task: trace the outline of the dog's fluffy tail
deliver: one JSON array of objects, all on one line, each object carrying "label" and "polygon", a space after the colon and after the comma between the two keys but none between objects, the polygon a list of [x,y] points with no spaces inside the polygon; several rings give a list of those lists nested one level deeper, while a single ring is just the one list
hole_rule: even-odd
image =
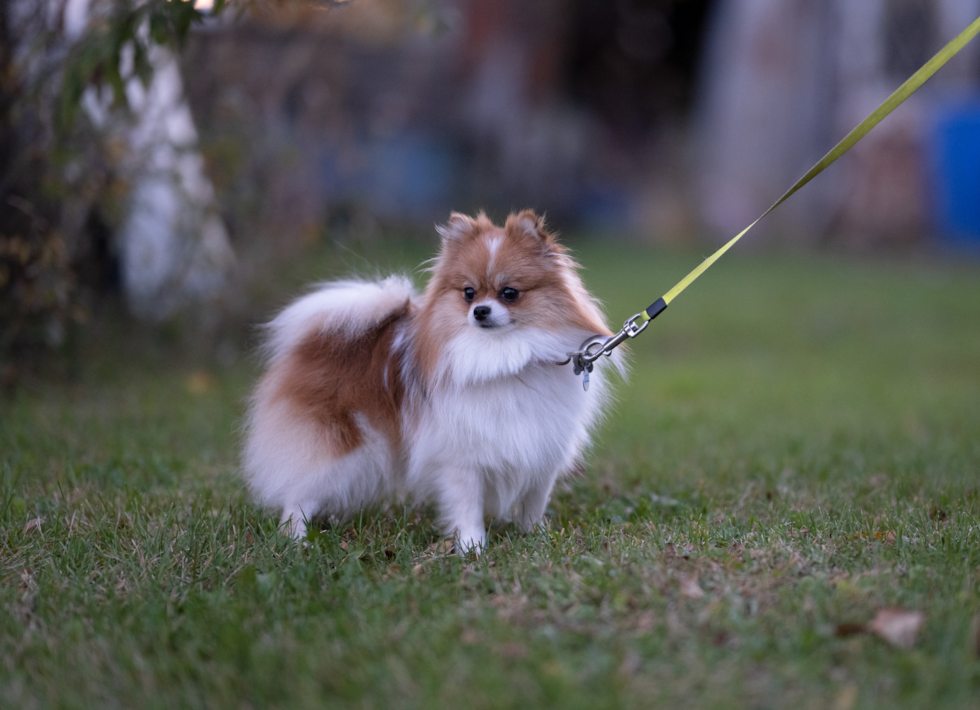
[{"label": "dog's fluffy tail", "polygon": [[291,359],[309,338],[324,334],[325,358],[329,358],[330,348],[358,338],[378,325],[410,308],[414,290],[406,277],[392,276],[380,282],[349,280],[320,284],[315,290],[286,307],[266,328],[265,354],[270,366],[253,393],[246,423],[242,467],[246,483],[259,503],[280,508],[292,534],[302,536],[305,529],[303,520],[323,512],[342,511],[371,503],[386,486],[386,475],[391,467],[386,444],[364,415],[354,411],[339,413],[356,424],[358,436],[368,442],[358,449],[358,455],[341,457],[347,462],[342,466],[331,442],[331,432],[289,398],[281,396],[285,382],[310,376],[308,363]]},{"label": "dog's fluffy tail", "polygon": [[314,291],[292,303],[266,326],[267,336],[262,351],[271,364],[291,351],[296,345],[313,332],[330,333],[353,338],[377,325],[396,312],[403,312],[415,293],[409,278],[401,275],[393,275],[381,281],[347,280],[321,283]]}]

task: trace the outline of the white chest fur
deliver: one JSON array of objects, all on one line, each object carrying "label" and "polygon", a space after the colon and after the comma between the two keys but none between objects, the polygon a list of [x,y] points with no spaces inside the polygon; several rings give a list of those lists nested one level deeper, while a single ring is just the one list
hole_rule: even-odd
[{"label": "white chest fur", "polygon": [[587,393],[569,365],[559,366],[561,348],[557,346],[554,360],[501,360],[503,372],[489,373],[489,367],[481,368],[477,378],[472,367],[463,371],[467,377],[446,377],[431,390],[410,435],[411,441],[407,473],[414,489],[437,492],[446,476],[466,476],[483,489],[485,513],[506,518],[512,506],[532,489],[542,487],[549,489],[559,475],[570,470],[589,442],[589,434],[608,399],[608,384],[600,368],[594,373],[591,387]]}]

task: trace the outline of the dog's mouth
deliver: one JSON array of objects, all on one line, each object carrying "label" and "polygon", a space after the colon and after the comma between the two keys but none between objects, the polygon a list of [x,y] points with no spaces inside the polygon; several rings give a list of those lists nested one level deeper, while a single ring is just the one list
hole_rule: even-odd
[{"label": "dog's mouth", "polygon": [[508,328],[514,324],[512,320],[508,320],[505,322],[495,322],[488,320],[475,322],[475,324],[479,329],[490,330],[503,330]]}]

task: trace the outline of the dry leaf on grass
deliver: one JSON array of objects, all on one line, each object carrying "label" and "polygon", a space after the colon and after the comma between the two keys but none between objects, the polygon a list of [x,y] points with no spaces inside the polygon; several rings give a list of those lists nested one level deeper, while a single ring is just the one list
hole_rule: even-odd
[{"label": "dry leaf on grass", "polygon": [[877,531],[875,532],[861,532],[852,536],[853,540],[862,539],[867,539],[888,544],[895,544],[897,537],[894,531]]},{"label": "dry leaf on grass", "polygon": [[39,530],[42,524],[46,519],[42,517],[37,517],[30,520],[24,525],[23,532],[25,535],[33,530],[38,529]]},{"label": "dry leaf on grass", "polygon": [[858,690],[856,685],[852,683],[848,683],[841,688],[833,703],[834,710],[852,710],[858,697]]},{"label": "dry leaf on grass", "polygon": [[864,624],[851,622],[845,622],[837,625],[835,631],[835,636],[839,638],[845,638],[856,635],[865,633],[867,630]]},{"label": "dry leaf on grass", "polygon": [[910,611],[898,608],[880,610],[868,625],[867,629],[898,648],[908,649],[914,645],[918,631],[924,622],[924,615],[920,612]]},{"label": "dry leaf on grass", "polygon": [[195,395],[200,395],[208,392],[214,389],[216,383],[214,378],[210,373],[203,371],[197,371],[190,374],[187,378],[185,386],[188,393]]},{"label": "dry leaf on grass", "polygon": [[438,540],[432,543],[426,548],[425,553],[430,553],[434,555],[447,554],[451,553],[455,544],[454,539],[446,539],[444,540]]},{"label": "dry leaf on grass", "polygon": [[640,613],[636,618],[633,624],[633,630],[638,633],[646,633],[653,629],[656,624],[656,618],[653,612],[648,610]]},{"label": "dry leaf on grass", "polygon": [[482,638],[479,632],[473,629],[464,629],[461,634],[460,640],[465,645],[472,645],[480,642]]},{"label": "dry leaf on grass", "polygon": [[500,644],[498,648],[500,655],[506,658],[517,659],[524,659],[527,655],[527,648],[523,644],[514,642]]},{"label": "dry leaf on grass", "polygon": [[699,585],[698,578],[695,574],[691,576],[683,576],[680,580],[680,589],[681,595],[693,599],[699,599],[705,596],[704,590]]},{"label": "dry leaf on grass", "polygon": [[640,668],[642,664],[642,658],[634,650],[628,650],[625,654],[623,659],[618,669],[617,674],[624,678],[634,675]]}]

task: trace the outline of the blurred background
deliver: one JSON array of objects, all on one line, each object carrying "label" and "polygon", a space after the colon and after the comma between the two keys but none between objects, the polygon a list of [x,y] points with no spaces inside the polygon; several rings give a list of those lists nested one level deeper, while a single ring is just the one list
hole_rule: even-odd
[{"label": "blurred background", "polygon": [[[271,273],[322,244],[382,246],[417,234],[432,251],[435,226],[451,212],[485,210],[498,221],[513,209],[533,207],[564,233],[700,251],[738,233],[935,52],[980,14],[980,0],[354,0],[335,2],[283,0],[216,1],[0,0],[0,368],[7,383],[17,379],[39,352],[70,346],[74,334],[113,308],[139,324],[189,323],[195,340],[227,352],[230,328],[254,320]],[[973,43],[845,157],[755,229],[739,249],[856,251],[877,255],[977,252],[980,245],[980,43]]]}]

